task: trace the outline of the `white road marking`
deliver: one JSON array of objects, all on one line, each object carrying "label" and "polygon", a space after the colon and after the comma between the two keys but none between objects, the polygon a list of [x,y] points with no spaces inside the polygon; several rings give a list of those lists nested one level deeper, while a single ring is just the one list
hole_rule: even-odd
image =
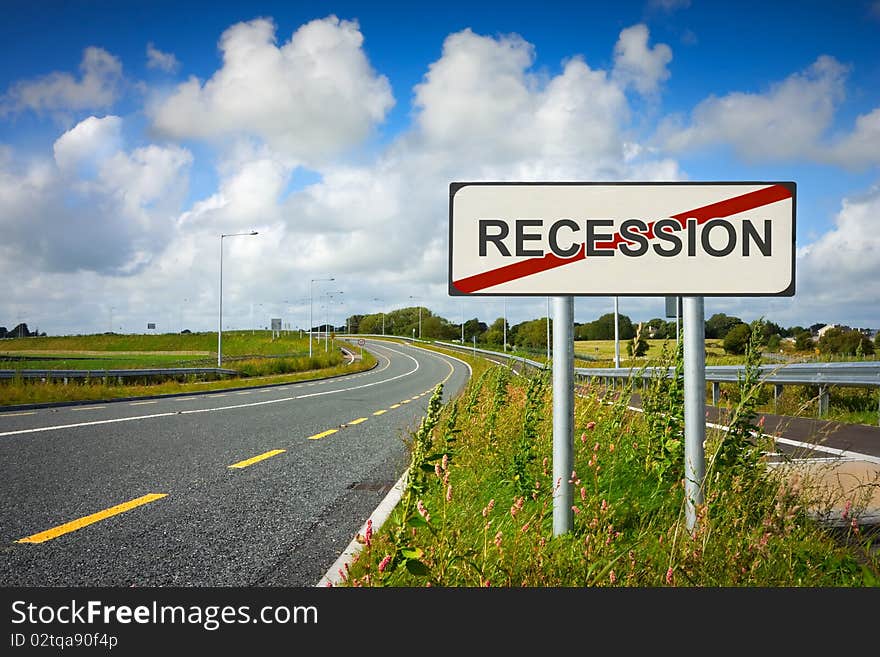
[{"label": "white road marking", "polygon": [[[69,424],[41,427],[3,432],[0,432],[0,437],[50,431],[55,430],[126,422],[190,414],[216,412],[278,403],[313,397],[340,393],[374,386],[400,379],[415,373],[420,367],[418,361],[409,355],[388,347],[384,348],[412,360],[415,365],[413,369],[402,374],[382,380],[335,390],[324,391],[270,400],[212,408],[194,409],[145,415]],[[107,407],[87,407],[90,409]],[[85,409],[72,409],[76,410],[87,410]]]}]

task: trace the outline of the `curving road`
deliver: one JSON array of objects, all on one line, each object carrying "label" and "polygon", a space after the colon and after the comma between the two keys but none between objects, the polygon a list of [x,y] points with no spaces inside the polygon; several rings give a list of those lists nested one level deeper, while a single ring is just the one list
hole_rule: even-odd
[{"label": "curving road", "polygon": [[270,387],[156,399],[0,412],[0,586],[312,586],[340,554],[408,464],[406,441],[421,419],[436,385],[444,382],[444,402],[458,393],[470,374],[466,365],[450,357],[397,343],[368,340],[367,347],[378,359],[378,366],[367,372],[338,378]]}]

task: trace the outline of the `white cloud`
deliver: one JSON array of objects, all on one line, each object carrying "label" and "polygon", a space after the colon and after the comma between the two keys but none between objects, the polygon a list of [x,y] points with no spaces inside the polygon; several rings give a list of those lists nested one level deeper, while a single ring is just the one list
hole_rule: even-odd
[{"label": "white cloud", "polygon": [[275,44],[275,25],[267,18],[234,25],[223,33],[219,46],[223,54],[223,65],[204,85],[194,77],[182,84],[168,97],[157,102],[150,111],[155,127],[164,135],[180,139],[193,138],[208,139],[248,136],[261,138],[273,149],[309,163],[319,162],[361,142],[384,117],[394,102],[388,80],[374,72],[362,48],[363,38],[357,23],[332,16],[302,26],[280,48]]},{"label": "white cloud", "polygon": [[876,186],[860,197],[844,200],[834,220],[834,227],[814,242],[798,249],[797,294],[802,311],[812,311],[817,318],[839,318],[835,321],[855,326],[874,326],[878,322],[877,311],[880,306],[880,218],[880,186]]},{"label": "white cloud", "polygon": [[844,85],[847,69],[833,57],[822,56],[803,72],[793,74],[764,93],[733,92],[721,97],[711,96],[698,104],[691,114],[689,124],[683,125],[671,119],[659,128],[658,135],[664,146],[675,154],[719,144],[730,144],[739,155],[748,161],[771,160],[782,160],[820,157],[820,139],[832,123],[836,107],[844,96]]},{"label": "white cloud", "polygon": [[55,161],[61,171],[68,172],[85,169],[91,173],[95,172],[98,164],[120,149],[122,118],[112,115],[101,118],[90,116],[63,134],[55,143],[53,147]]},{"label": "white cloud", "polygon": [[850,134],[841,137],[830,145],[822,158],[828,162],[849,168],[860,168],[870,165],[880,163],[880,107],[871,112],[857,117],[854,129]]},{"label": "white cloud", "polygon": [[616,169],[622,158],[622,131],[629,120],[629,110],[623,90],[602,70],[591,69],[581,58],[575,57],[565,62],[561,73],[548,79],[530,71],[534,59],[533,46],[516,35],[494,38],[478,35],[468,29],[451,35],[444,41],[442,58],[431,64],[423,82],[415,87],[416,129],[410,149],[438,150],[438,161],[459,167],[459,174],[504,176],[549,174],[578,175]]},{"label": "white cloud", "polygon": [[152,42],[149,42],[146,47],[147,64],[147,68],[152,69],[157,69],[169,73],[175,73],[179,67],[179,62],[173,53],[166,53],[156,48]]},{"label": "white cloud", "polygon": [[69,112],[80,110],[110,107],[119,96],[120,84],[122,80],[122,65],[120,60],[105,50],[97,47],[87,47],[84,52],[80,66],[81,76],[78,80],[68,73],[54,72],[34,80],[19,81],[11,86],[7,92],[0,100],[0,117],[14,113],[29,110],[40,113],[47,112],[65,117]]},{"label": "white cloud", "polygon": [[661,83],[669,78],[670,74],[667,66],[672,59],[672,50],[665,44],[657,44],[652,48],[648,47],[649,31],[643,23],[621,30],[614,52],[614,65],[613,76],[624,85],[631,85],[642,95],[657,94]]},{"label": "white cloud", "polygon": [[0,231],[4,236],[0,251],[6,264],[52,272],[90,271],[121,275],[136,273],[171,241],[177,215],[187,189],[187,175],[192,159],[190,152],[178,147],[145,146],[128,152],[121,149],[119,117],[90,117],[60,137],[54,145],[55,162],[39,161],[27,164],[11,159],[0,163]]}]

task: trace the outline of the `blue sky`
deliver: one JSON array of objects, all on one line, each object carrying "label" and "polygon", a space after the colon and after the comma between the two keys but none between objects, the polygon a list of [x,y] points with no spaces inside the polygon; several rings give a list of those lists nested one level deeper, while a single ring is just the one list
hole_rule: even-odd
[{"label": "blue sky", "polygon": [[[0,45],[0,258],[0,276],[22,282],[0,297],[0,326],[23,321],[55,334],[108,330],[141,331],[151,320],[166,328],[216,329],[218,234],[258,229],[259,237],[230,239],[225,246],[224,323],[235,329],[267,324],[269,315],[305,326],[311,286],[314,308],[341,323],[346,315],[419,303],[457,322],[461,315],[490,321],[504,312],[501,299],[451,299],[446,294],[447,187],[451,180],[795,180],[798,184],[798,294],[793,298],[709,298],[706,313],[725,312],[750,320],[762,316],[787,326],[826,322],[880,328],[880,2],[709,2],[678,0],[602,3],[138,2],[5,2]],[[620,310],[636,321],[661,316],[662,298],[625,298]],[[545,314],[541,300],[510,298],[507,317],[513,323]],[[578,297],[575,320],[588,321],[612,308],[611,298]],[[334,276],[332,285],[309,280]]]}]

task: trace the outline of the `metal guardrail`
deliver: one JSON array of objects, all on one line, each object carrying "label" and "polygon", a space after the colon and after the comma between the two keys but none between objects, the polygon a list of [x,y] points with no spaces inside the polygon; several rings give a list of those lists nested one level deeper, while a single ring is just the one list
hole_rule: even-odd
[{"label": "metal guardrail", "polygon": [[17,377],[29,379],[88,379],[152,377],[163,376],[172,377],[177,376],[213,374],[220,375],[239,375],[236,370],[221,368],[156,368],[152,369],[115,369],[93,370],[48,370],[44,369],[0,370],[0,379],[13,379]]}]

